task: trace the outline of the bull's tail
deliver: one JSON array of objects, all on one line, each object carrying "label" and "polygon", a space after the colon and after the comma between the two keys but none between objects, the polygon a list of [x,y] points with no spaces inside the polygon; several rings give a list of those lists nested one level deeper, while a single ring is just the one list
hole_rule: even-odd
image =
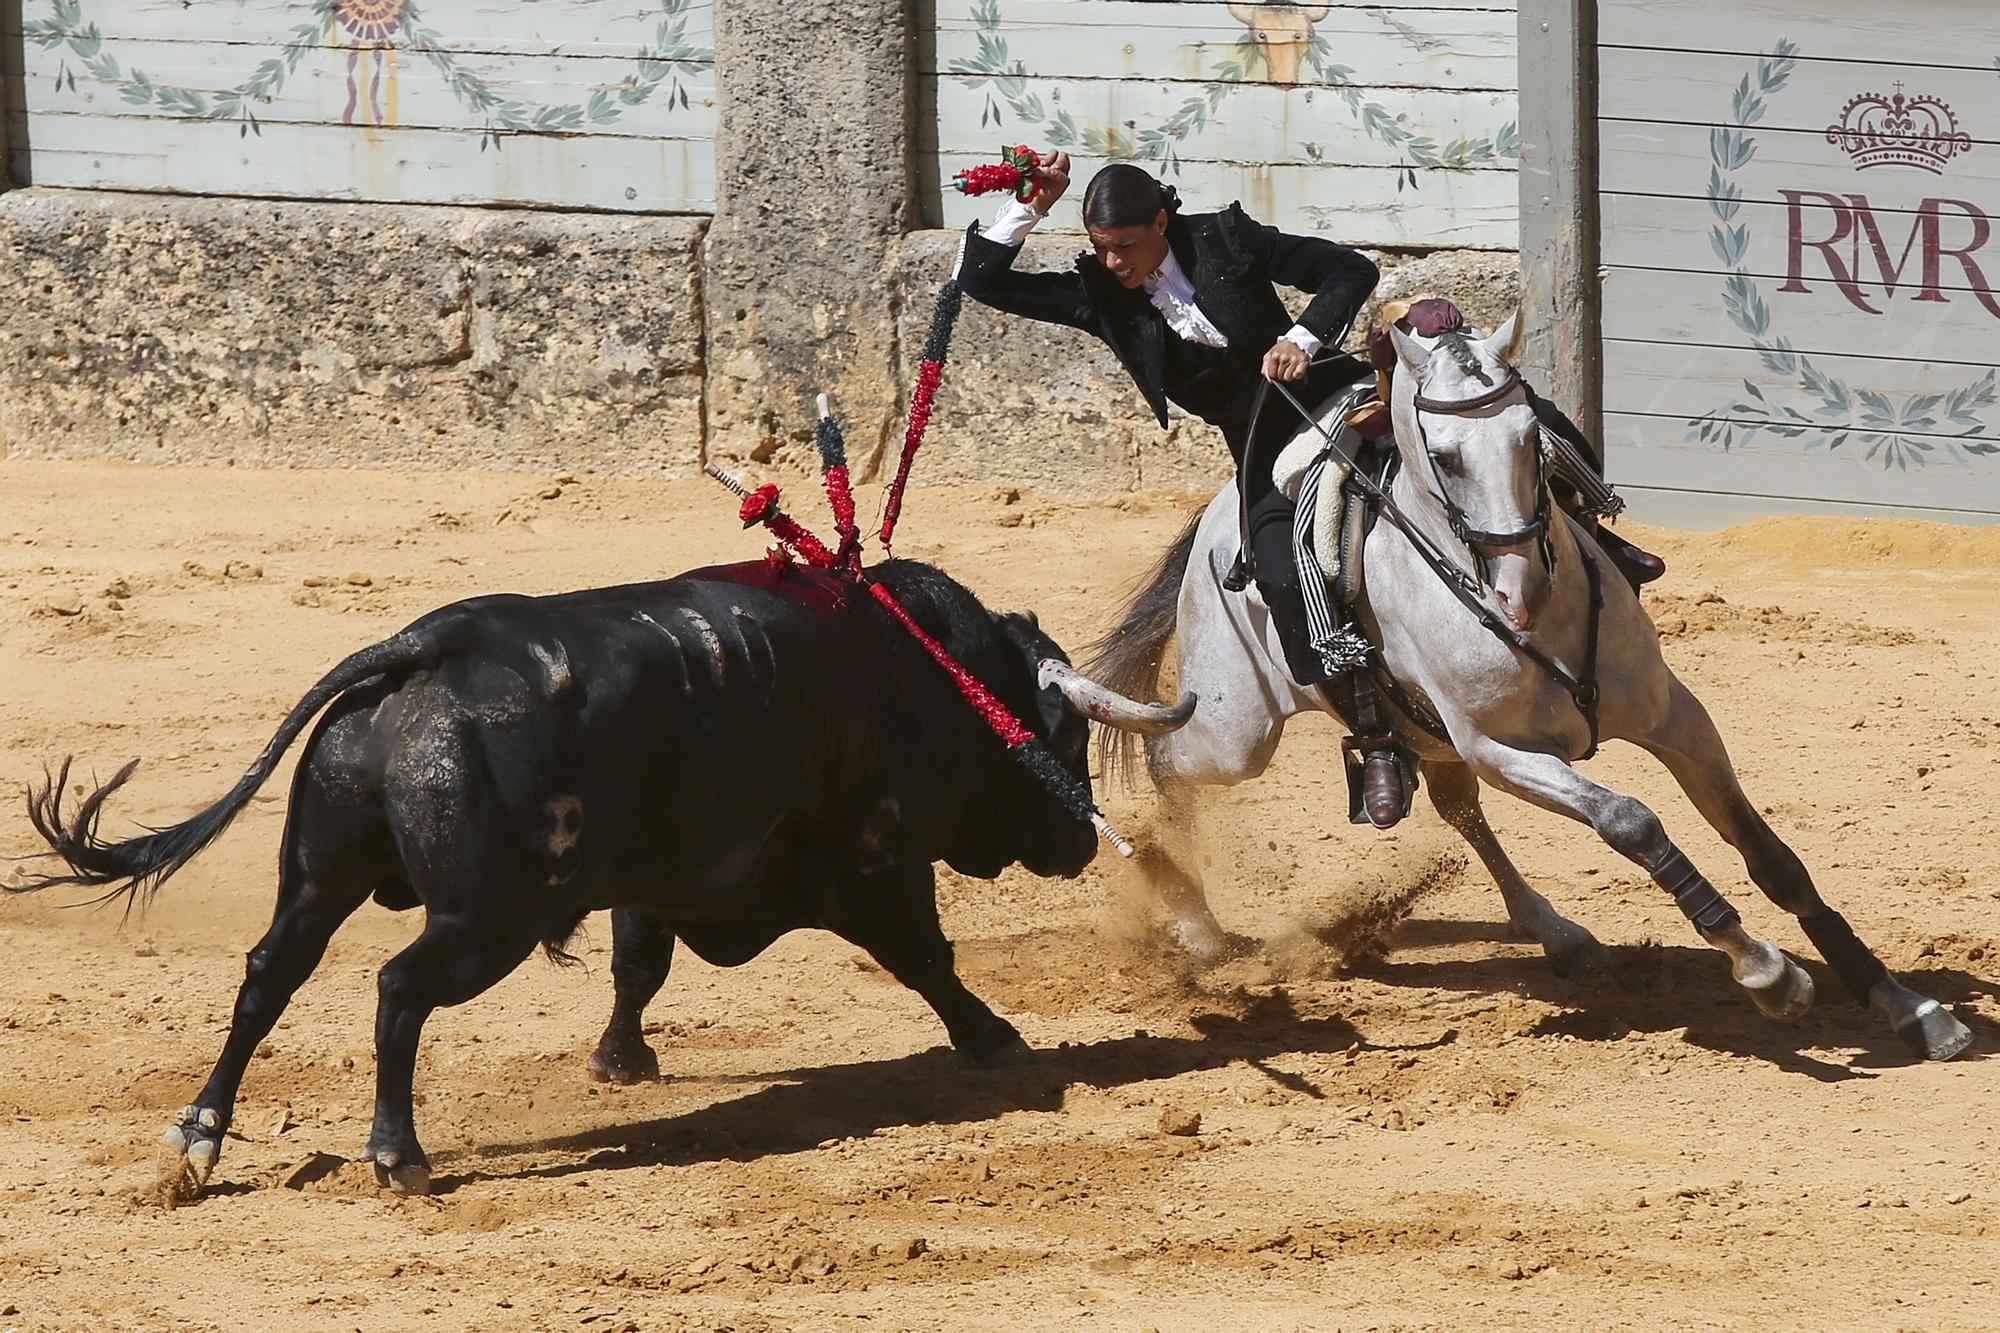
[{"label": "bull's tail", "polygon": [[[1128,599],[1118,625],[1087,647],[1087,674],[1109,688],[1136,700],[1156,699],[1165,652],[1176,628],[1179,594],[1206,506],[1194,510],[1181,533],[1163,554],[1150,575]],[[1132,731],[1099,728],[1100,756],[1106,768],[1120,768],[1129,777],[1136,763],[1137,737]]]},{"label": "bull's tail", "polygon": [[275,769],[284,752],[317,713],[347,689],[388,673],[402,674],[422,664],[428,656],[426,641],[407,631],[352,654],[313,686],[288,714],[256,760],[226,795],[187,821],[120,842],[107,842],[97,836],[97,824],[105,801],[128,781],[139,763],[136,759],[83,799],[71,813],[62,808],[72,762],[66,757],[56,774],[28,793],[28,816],[39,834],[70,871],[40,876],[24,884],[7,886],[10,892],[29,892],[65,885],[111,888],[99,901],[125,896],[128,910],[135,897],[149,898],[164,882],[218,837]]}]

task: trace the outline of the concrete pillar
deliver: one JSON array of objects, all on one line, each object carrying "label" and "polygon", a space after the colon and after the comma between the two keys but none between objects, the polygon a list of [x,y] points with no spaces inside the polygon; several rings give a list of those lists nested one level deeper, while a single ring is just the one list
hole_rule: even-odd
[{"label": "concrete pillar", "polygon": [[1601,441],[1601,313],[1597,146],[1596,0],[1520,0],[1518,18],[1521,154],[1519,176],[1523,297],[1530,333],[1525,369],[1540,391],[1566,410],[1585,432]]},{"label": "concrete pillar", "polygon": [[803,461],[811,454],[815,390],[835,396],[857,472],[865,476],[894,427],[897,410],[894,274],[902,236],[915,216],[911,131],[915,98],[914,24],[909,0],[716,0],[715,19],[718,100],[717,209],[706,243],[703,301],[707,342],[707,450],[713,458]]}]

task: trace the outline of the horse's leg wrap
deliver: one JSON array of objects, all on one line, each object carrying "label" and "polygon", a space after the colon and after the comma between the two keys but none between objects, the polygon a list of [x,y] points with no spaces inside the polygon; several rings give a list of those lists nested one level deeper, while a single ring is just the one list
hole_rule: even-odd
[{"label": "horse's leg wrap", "polygon": [[1648,870],[1653,879],[1673,896],[1677,905],[1704,937],[1739,923],[1740,914],[1691,863],[1679,848],[1669,843],[1668,852]]},{"label": "horse's leg wrap", "polygon": [[1856,1004],[1867,1005],[1873,988],[1889,974],[1884,964],[1858,937],[1842,915],[1829,907],[1813,914],[1798,918],[1801,928],[1835,973],[1844,989]]}]

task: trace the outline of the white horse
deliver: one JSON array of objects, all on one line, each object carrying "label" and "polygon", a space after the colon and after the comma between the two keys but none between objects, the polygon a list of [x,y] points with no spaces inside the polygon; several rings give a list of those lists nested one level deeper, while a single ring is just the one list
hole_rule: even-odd
[{"label": "white horse", "polygon": [[[1902,986],[1817,892],[1805,867],[1744,796],[1715,724],[1661,656],[1657,633],[1636,596],[1582,527],[1550,503],[1537,421],[1513,365],[1521,329],[1518,313],[1490,338],[1454,331],[1429,340],[1393,330],[1400,366],[1390,404],[1401,466],[1388,491],[1405,524],[1378,520],[1363,543],[1357,610],[1388,677],[1444,734],[1434,734],[1403,707],[1384,705],[1413,752],[1438,813],[1465,838],[1499,886],[1513,927],[1538,941],[1560,974],[1591,970],[1606,958],[1599,942],[1529,886],[1497,841],[1480,808],[1479,782],[1582,822],[1672,893],[1703,939],[1729,956],[1734,977],[1770,1017],[1801,1015],[1814,998],[1810,977],[1774,946],[1756,937],[1673,842],[1649,807],[1587,778],[1572,765],[1605,738],[1632,741],[1661,760],[1705,819],[1742,855],[1752,881],[1799,923],[1849,993],[1881,1010],[1912,1049],[1930,1059],[1950,1059],[1970,1043],[1971,1033],[1937,1003]],[[1186,727],[1145,740],[1148,769],[1168,806],[1167,827],[1184,827],[1193,786],[1234,784],[1264,771],[1291,716],[1331,708],[1319,689],[1301,688],[1289,675],[1267,610],[1254,592],[1230,593],[1222,586],[1239,544],[1238,500],[1233,482],[1192,522],[1102,646],[1091,673],[1113,689],[1142,698],[1154,695],[1168,637],[1176,639],[1180,687],[1200,700]],[[1146,859],[1187,948],[1213,955],[1226,941],[1194,875],[1158,851]]]}]

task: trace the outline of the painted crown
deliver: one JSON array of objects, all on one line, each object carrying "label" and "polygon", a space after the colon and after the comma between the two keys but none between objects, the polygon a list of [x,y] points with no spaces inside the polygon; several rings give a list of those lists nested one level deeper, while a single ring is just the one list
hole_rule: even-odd
[{"label": "painted crown", "polygon": [[1971,136],[1960,130],[1954,112],[1942,99],[1931,95],[1907,96],[1898,82],[1892,94],[1865,93],[1847,101],[1839,122],[1826,128],[1826,139],[1846,151],[1861,169],[1885,165],[1914,166],[1938,175],[1953,157],[1971,151]]}]

